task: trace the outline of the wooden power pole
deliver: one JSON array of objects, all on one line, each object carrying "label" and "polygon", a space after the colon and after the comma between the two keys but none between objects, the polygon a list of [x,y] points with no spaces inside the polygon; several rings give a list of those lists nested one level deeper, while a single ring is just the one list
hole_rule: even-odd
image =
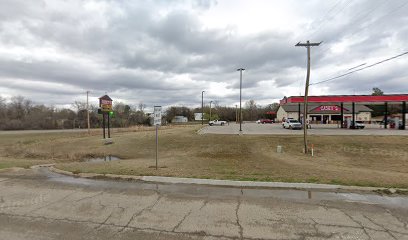
[{"label": "wooden power pole", "polygon": [[302,47],[306,47],[307,49],[307,72],[305,88],[304,102],[304,106],[303,119],[302,123],[304,131],[304,153],[306,154],[308,153],[307,140],[307,124],[306,124],[308,112],[308,93],[309,89],[310,71],[310,47],[313,46],[318,46],[322,43],[311,43],[308,41],[305,43],[300,43],[300,42],[295,45],[297,47],[301,46]]}]

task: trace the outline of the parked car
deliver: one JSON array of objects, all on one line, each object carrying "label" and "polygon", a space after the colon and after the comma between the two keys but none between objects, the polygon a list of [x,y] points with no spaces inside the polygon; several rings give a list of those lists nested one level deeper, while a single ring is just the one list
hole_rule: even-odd
[{"label": "parked car", "polygon": [[365,127],[365,125],[363,121],[356,121],[355,124],[354,128],[352,125],[351,128],[358,129],[364,129]]},{"label": "parked car", "polygon": [[283,126],[283,128],[292,129],[302,129],[302,125],[298,120],[292,119],[288,119],[282,124]]},{"label": "parked car", "polygon": [[215,125],[216,126],[222,126],[228,123],[226,121],[218,120],[212,120],[214,121],[209,121],[209,125],[211,126]]},{"label": "parked car", "polygon": [[256,123],[261,124],[269,123],[273,123],[273,120],[269,119],[259,119],[261,120],[257,120]]}]

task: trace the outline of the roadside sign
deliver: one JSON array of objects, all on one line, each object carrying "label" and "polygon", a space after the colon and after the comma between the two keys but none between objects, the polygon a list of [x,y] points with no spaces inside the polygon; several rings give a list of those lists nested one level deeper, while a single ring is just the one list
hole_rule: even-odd
[{"label": "roadside sign", "polygon": [[154,125],[161,125],[162,111],[162,107],[160,106],[154,106]]},{"label": "roadside sign", "polygon": [[107,95],[105,95],[99,98],[99,107],[100,107],[102,112],[111,112],[112,110],[112,104],[113,100]]},{"label": "roadside sign", "polygon": [[113,100],[107,95],[105,95],[99,98],[99,105],[98,114],[102,113],[102,120],[103,136],[104,140],[106,138],[105,131],[105,118],[107,118],[108,136],[109,139],[110,137],[110,117],[112,110],[112,104]]},{"label": "roadside sign", "polygon": [[162,107],[160,106],[154,106],[154,121],[156,136],[156,171],[158,168],[158,129],[161,124],[162,112]]}]

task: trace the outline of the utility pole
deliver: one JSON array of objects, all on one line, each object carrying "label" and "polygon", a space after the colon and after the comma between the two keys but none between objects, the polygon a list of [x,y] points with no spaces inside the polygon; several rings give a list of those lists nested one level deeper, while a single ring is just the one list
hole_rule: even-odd
[{"label": "utility pole", "polygon": [[242,134],[242,71],[246,70],[244,68],[240,68],[236,70],[239,71],[240,71],[240,112],[239,116],[240,116],[239,120],[240,128],[239,133]]},{"label": "utility pole", "polygon": [[318,46],[323,42],[317,43],[310,43],[309,40],[305,43],[300,43],[300,42],[295,45],[297,47],[301,46],[302,47],[306,47],[307,49],[307,72],[305,88],[304,102],[304,106],[303,119],[302,123],[304,131],[304,151],[306,155],[308,153],[307,140],[307,125],[306,123],[308,114],[307,110],[308,106],[308,93],[309,89],[310,71],[310,47],[313,46]]},{"label": "utility pole", "polygon": [[90,121],[89,106],[89,95],[90,91],[88,91],[86,92],[87,96],[87,102],[86,106],[87,112],[87,123],[88,131],[88,135],[90,135]]},{"label": "utility pole", "polygon": [[202,91],[202,106],[201,110],[202,114],[201,118],[202,122],[202,125],[204,125],[204,121],[203,114],[204,114],[203,109],[204,106],[203,101],[203,95],[205,91]]}]

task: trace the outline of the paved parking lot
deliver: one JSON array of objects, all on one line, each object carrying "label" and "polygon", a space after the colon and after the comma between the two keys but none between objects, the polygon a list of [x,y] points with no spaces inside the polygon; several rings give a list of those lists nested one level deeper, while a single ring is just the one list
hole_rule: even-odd
[{"label": "paved parking lot", "polygon": [[[378,125],[368,125],[363,129],[343,129],[339,128],[337,124],[313,124],[311,129],[308,130],[308,133],[312,135],[382,135],[386,136],[391,135],[404,135],[408,136],[408,130],[386,129],[382,128]],[[259,135],[257,134],[276,135],[290,135],[303,134],[303,130],[295,130],[283,129],[281,123],[269,124],[243,123],[242,126],[243,134],[252,134]],[[229,125],[221,126],[207,126],[200,131],[201,134],[239,134],[239,124],[231,123]]]}]

